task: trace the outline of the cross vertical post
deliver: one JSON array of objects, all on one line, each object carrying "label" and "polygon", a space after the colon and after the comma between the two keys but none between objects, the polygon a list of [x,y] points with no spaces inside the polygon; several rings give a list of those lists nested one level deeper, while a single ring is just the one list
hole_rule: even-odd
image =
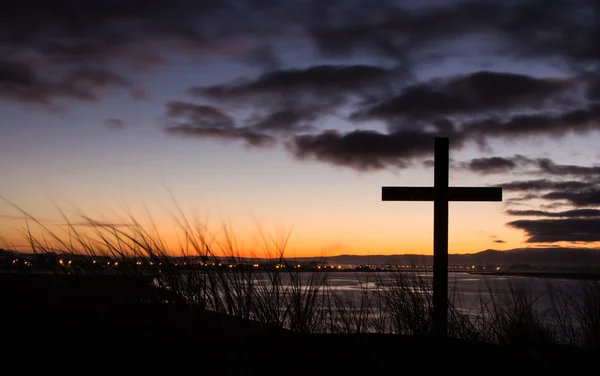
[{"label": "cross vertical post", "polygon": [[449,206],[448,199],[449,177],[449,142],[447,138],[435,138],[434,151],[434,189],[435,193],[434,204],[434,234],[433,245],[434,249],[433,262],[433,337],[441,344],[445,344],[447,329],[448,275],[448,230]]},{"label": "cross vertical post", "polygon": [[433,323],[432,334],[442,348],[446,345],[448,320],[448,231],[449,201],[502,201],[502,187],[449,187],[449,138],[436,137],[434,147],[434,187],[382,187],[382,201],[434,201],[434,226],[433,284],[433,310],[432,315]]}]

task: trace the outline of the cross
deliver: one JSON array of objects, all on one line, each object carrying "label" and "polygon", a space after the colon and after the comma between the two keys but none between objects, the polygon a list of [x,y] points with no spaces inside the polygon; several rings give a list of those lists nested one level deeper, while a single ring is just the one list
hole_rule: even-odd
[{"label": "cross", "polygon": [[434,158],[434,187],[382,187],[382,201],[434,201],[434,244],[433,267],[433,337],[442,345],[446,343],[447,334],[448,300],[448,201],[502,201],[502,187],[449,187],[449,141],[447,137],[435,137]]}]

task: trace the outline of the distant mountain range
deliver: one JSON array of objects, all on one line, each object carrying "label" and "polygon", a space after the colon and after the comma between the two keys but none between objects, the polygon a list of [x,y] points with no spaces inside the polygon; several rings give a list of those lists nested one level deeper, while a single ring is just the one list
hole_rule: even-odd
[{"label": "distant mountain range", "polygon": [[[485,265],[508,266],[520,264],[538,267],[575,267],[600,266],[600,249],[562,248],[520,248],[502,251],[490,249],[472,254],[449,254],[449,265]],[[414,265],[433,265],[433,255],[404,254],[406,255],[342,255],[325,258],[329,263],[334,264],[391,264]]]},{"label": "distant mountain range", "polygon": [[[520,248],[502,251],[490,249],[472,254],[449,254],[449,265],[484,265],[507,266],[521,265],[525,266],[563,268],[600,267],[600,249],[585,248]],[[294,258],[293,260],[299,262],[323,262],[333,265],[343,264],[364,265],[368,264],[383,265],[433,265],[433,255],[399,254],[397,255],[341,255],[326,257],[314,257]],[[0,249],[0,258],[10,255],[19,255],[19,252]]]}]

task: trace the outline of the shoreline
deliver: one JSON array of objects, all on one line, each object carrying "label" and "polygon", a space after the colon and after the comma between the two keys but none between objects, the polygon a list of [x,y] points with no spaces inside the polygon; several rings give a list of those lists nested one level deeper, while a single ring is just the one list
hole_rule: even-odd
[{"label": "shoreline", "polygon": [[483,272],[476,271],[474,272],[467,272],[468,274],[475,275],[500,276],[509,277],[528,277],[535,278],[558,279],[566,279],[585,280],[600,281],[600,273],[585,273],[563,272],[534,271],[503,271]]},{"label": "shoreline", "polygon": [[[454,270],[450,269],[447,273],[459,273],[473,275],[491,276],[512,277],[524,277],[537,278],[583,280],[600,281],[600,273],[584,273],[551,271],[478,271]],[[245,273],[249,272],[260,273],[298,273],[302,274],[309,273],[357,273],[361,274],[366,273],[424,273],[433,274],[433,269],[412,269],[394,270],[382,269],[378,270],[374,269],[367,270],[343,269],[335,269],[331,270],[323,269],[319,270],[309,269],[285,269],[233,270],[232,269],[210,269],[205,271],[210,272]],[[0,268],[0,275],[6,274],[57,275],[69,275],[73,274],[77,275],[104,276],[116,276],[120,274],[119,271],[107,269],[89,270],[76,270],[71,271],[63,269],[29,269],[25,270],[17,268]],[[138,270],[132,268],[121,270],[121,272],[132,271],[142,272],[141,274],[149,273],[146,275],[150,277],[161,270],[156,269]],[[174,272],[183,273],[193,271],[194,269],[185,268],[171,269],[166,268],[165,272]]]}]

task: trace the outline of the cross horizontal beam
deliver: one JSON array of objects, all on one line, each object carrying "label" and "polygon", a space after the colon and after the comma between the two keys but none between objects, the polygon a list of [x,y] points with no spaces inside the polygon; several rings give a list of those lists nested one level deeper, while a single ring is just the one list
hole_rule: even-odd
[{"label": "cross horizontal beam", "polygon": [[[445,199],[449,201],[502,201],[502,187],[449,187],[445,189],[446,195]],[[382,201],[435,201],[436,195],[436,191],[434,187],[382,187]]]}]

